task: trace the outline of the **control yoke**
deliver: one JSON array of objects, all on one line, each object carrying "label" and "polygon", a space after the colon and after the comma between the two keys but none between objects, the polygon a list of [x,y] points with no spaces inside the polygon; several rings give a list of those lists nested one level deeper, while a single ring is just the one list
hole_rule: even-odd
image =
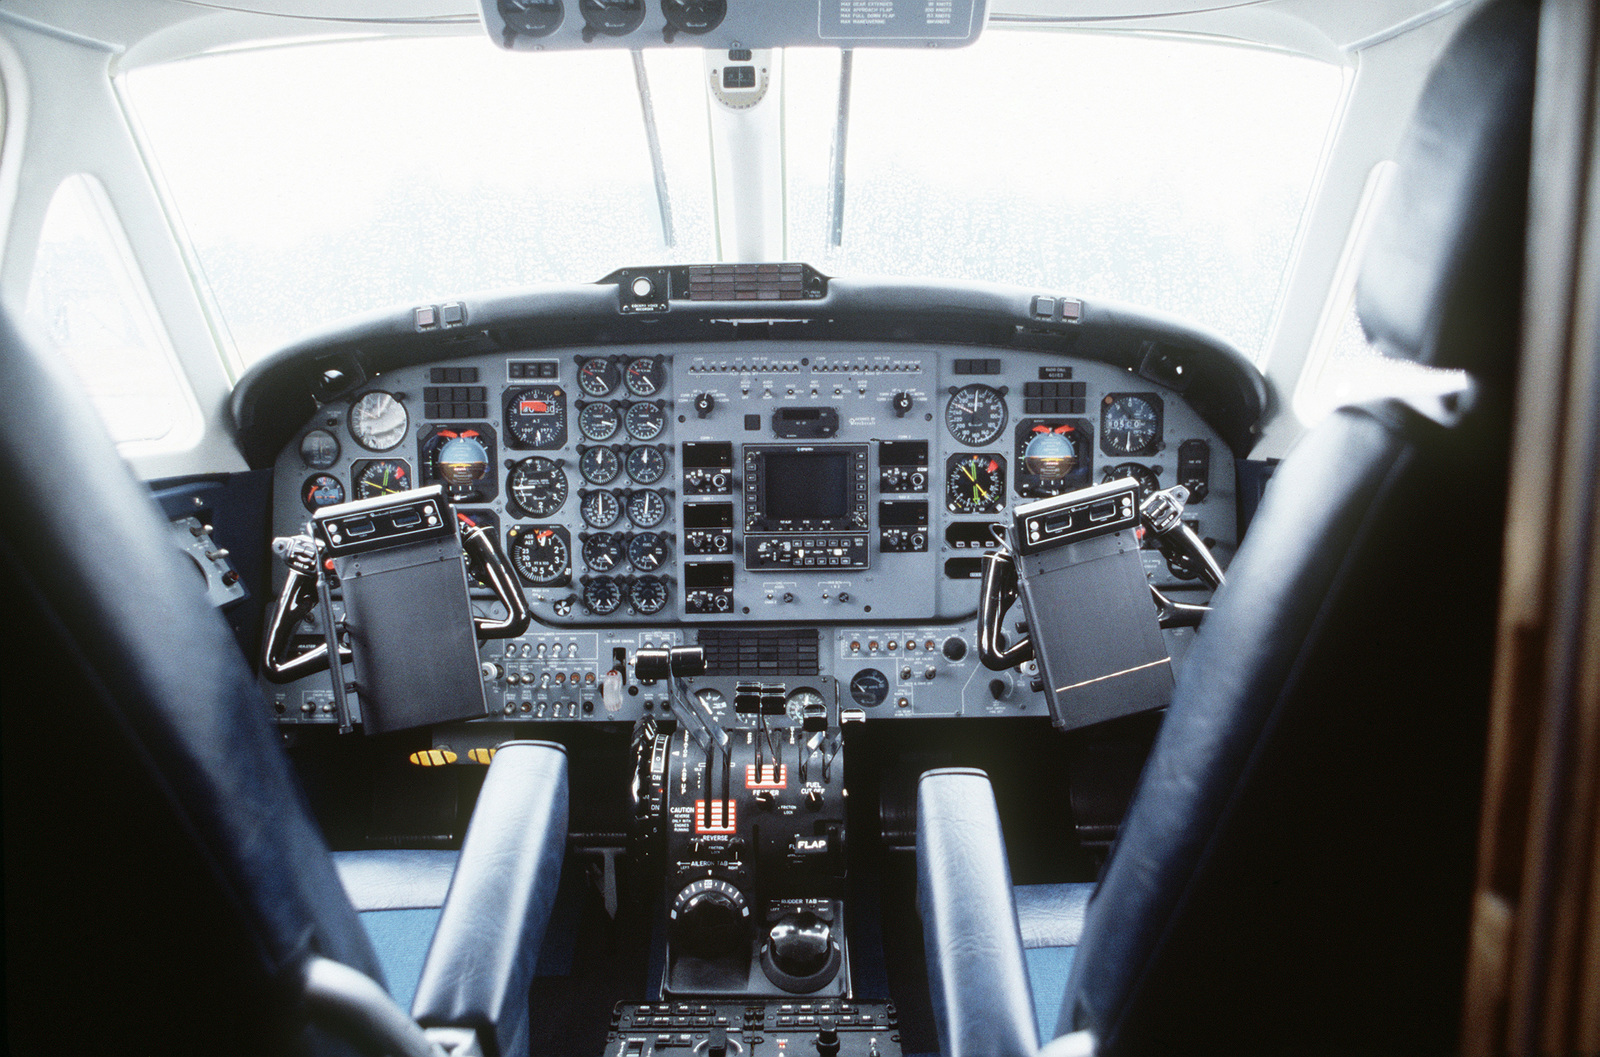
[{"label": "control yoke", "polygon": [[[287,683],[330,669],[331,643],[338,641],[331,602],[331,563],[319,559],[325,549],[308,524],[302,536],[280,536],[272,541],[272,550],[290,571],[268,625],[260,670],[274,683]],[[477,639],[512,638],[525,632],[533,618],[526,599],[487,531],[459,520],[462,552],[466,552],[467,568],[494,592],[494,598],[507,608],[505,617],[473,617],[472,622]],[[322,608],[325,640],[299,655],[294,652],[294,630],[316,608]],[[338,663],[345,666],[353,659],[348,645],[338,644]]]},{"label": "control yoke", "polygon": [[[1003,629],[1004,616],[1019,597],[1017,562],[1012,548],[1016,541],[1008,539],[1006,545],[983,556],[979,617],[979,653],[982,663],[991,670],[1003,671],[1036,658],[1032,635],[1026,635],[1009,644]],[[1192,569],[1200,580],[1214,590],[1222,586],[1225,574],[1202,540],[1181,518],[1190,492],[1181,485],[1152,493],[1139,507],[1137,521],[1165,557],[1181,568]],[[1156,606],[1161,629],[1198,626],[1210,607],[1175,602],[1152,585],[1147,585]],[[1059,497],[1063,502],[1091,490]],[[1114,484],[1134,484],[1129,481]]]}]

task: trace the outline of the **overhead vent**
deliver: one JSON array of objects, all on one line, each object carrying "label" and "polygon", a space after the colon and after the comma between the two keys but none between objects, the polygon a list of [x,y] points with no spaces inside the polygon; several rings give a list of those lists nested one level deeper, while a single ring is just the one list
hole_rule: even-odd
[{"label": "overhead vent", "polygon": [[723,264],[688,267],[689,287],[688,299],[692,301],[775,301],[808,299],[808,295],[807,267],[799,263],[772,263],[768,264]]}]

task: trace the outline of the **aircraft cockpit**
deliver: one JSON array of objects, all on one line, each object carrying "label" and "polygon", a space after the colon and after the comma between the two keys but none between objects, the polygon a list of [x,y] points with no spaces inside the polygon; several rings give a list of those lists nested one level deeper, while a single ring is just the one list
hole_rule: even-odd
[{"label": "aircraft cockpit", "polygon": [[1189,1053],[1598,1051],[1592,902],[1559,895],[1593,880],[1592,598],[1582,541],[1596,423],[1585,383],[1592,145],[1578,126],[1595,71],[1593,5],[1517,0],[1253,0],[145,0],[0,3],[0,433],[13,511],[0,552],[20,679],[4,705],[7,1032],[14,1052],[396,1054],[436,1057],[1012,1057]]}]

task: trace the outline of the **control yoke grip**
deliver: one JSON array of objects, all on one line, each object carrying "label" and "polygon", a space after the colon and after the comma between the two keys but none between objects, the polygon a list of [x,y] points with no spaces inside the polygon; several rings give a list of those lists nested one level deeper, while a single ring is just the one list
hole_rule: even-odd
[{"label": "control yoke grip", "polygon": [[[1003,627],[1005,615],[1019,595],[1015,561],[1006,547],[983,555],[979,615],[979,658],[987,668],[1000,672],[1034,659],[1035,652],[1028,637],[1007,645]],[[1205,544],[1181,518],[1189,493],[1181,484],[1166,490],[1154,492],[1143,503],[1140,510],[1142,525],[1152,535],[1164,555],[1175,557],[1196,570],[1201,579],[1215,591],[1225,583],[1224,572]],[[1151,595],[1157,606],[1160,626],[1166,628],[1198,626],[1210,607],[1176,603],[1151,585]]]}]

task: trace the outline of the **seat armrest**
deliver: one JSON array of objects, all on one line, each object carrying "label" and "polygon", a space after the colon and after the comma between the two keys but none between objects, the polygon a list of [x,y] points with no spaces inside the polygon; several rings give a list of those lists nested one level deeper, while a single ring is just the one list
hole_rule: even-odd
[{"label": "seat armrest", "polygon": [[1032,1057],[1040,1045],[998,810],[986,773],[971,769],[943,769],[926,772],[919,781],[917,845],[919,907],[923,926],[931,996],[943,1057]]},{"label": "seat armrest", "polygon": [[528,1051],[528,1000],[534,969],[559,882],[565,848],[568,817],[567,757],[562,746],[541,742],[510,742],[499,747],[491,764],[467,830],[456,870],[425,962],[411,1013],[422,1026],[475,1028],[488,1057],[522,1057]]}]

